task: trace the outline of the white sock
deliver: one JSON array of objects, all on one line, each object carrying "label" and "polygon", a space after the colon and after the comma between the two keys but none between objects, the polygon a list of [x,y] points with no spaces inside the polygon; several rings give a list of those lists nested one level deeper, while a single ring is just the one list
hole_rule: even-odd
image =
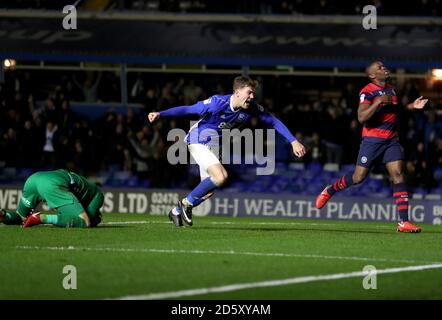
[{"label": "white sock", "polygon": [[190,204],[190,202],[186,199],[188,198],[184,198],[182,201],[184,205],[188,206],[192,206],[192,204]]},{"label": "white sock", "polygon": [[177,216],[181,214],[177,211],[176,207],[172,209],[172,214]]}]

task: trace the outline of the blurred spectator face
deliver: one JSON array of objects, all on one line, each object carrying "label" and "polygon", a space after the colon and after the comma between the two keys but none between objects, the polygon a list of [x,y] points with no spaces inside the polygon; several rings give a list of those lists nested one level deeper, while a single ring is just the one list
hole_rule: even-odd
[{"label": "blurred spectator face", "polygon": [[52,99],[48,99],[47,102],[47,107],[50,109],[54,109],[55,107],[54,101]]},{"label": "blurred spectator face", "polygon": [[151,88],[147,90],[146,96],[149,98],[154,98],[155,96],[155,90]]},{"label": "blurred spectator face", "polygon": [[91,88],[92,86],[92,81],[89,79],[87,79],[84,84],[85,87],[87,88]]},{"label": "blurred spectator face", "polygon": [[415,167],[412,161],[407,161],[406,166],[407,172],[410,173],[414,173],[415,171]]},{"label": "blurred spectator face", "polygon": [[31,130],[32,128],[32,122],[28,120],[28,121],[25,122],[24,127],[26,130]]},{"label": "blurred spectator face", "polygon": [[258,124],[258,119],[256,117],[252,117],[250,121],[250,123],[252,127],[256,127]]},{"label": "blurred spectator face", "polygon": [[312,139],[315,144],[319,144],[320,140],[320,137],[318,133],[316,132],[314,132],[312,136]]},{"label": "blurred spectator face", "polygon": [[442,139],[438,139],[437,142],[437,148],[438,150],[442,150]]},{"label": "blurred spectator face", "polygon": [[176,120],[173,119],[169,121],[169,125],[171,129],[177,128],[177,124]]},{"label": "blurred spectator face", "polygon": [[148,126],[144,126],[142,130],[143,134],[147,136],[151,135],[152,133],[151,128]]},{"label": "blurred spectator face", "polygon": [[10,109],[8,112],[8,116],[12,119],[15,119],[16,117],[16,113],[14,109]]},{"label": "blurred spectator face", "polygon": [[11,140],[15,139],[16,135],[16,133],[14,129],[13,128],[9,128],[7,132],[7,135],[8,139],[13,139]]},{"label": "blurred spectator face", "polygon": [[139,141],[142,141],[144,137],[144,132],[142,131],[138,131],[140,132],[137,132],[136,136]]},{"label": "blurred spectator face", "polygon": [[75,146],[75,150],[77,153],[81,153],[83,150],[82,145],[80,141],[76,141]]},{"label": "blurred spectator face", "polygon": [[421,142],[419,142],[417,146],[418,153],[419,152],[424,152],[424,144]]},{"label": "blurred spectator face", "polygon": [[350,123],[350,127],[352,130],[356,130],[358,127],[358,121],[356,119],[352,119],[352,121]]},{"label": "blurred spectator face", "polygon": [[48,121],[46,126],[47,130],[52,131],[54,127],[54,124],[50,121]]},{"label": "blurred spectator face", "polygon": [[68,110],[69,108],[69,102],[67,100],[63,100],[61,107],[63,110]]},{"label": "blurred spectator face", "polygon": [[124,130],[124,126],[120,123],[116,126],[116,133],[119,135],[123,134]]},{"label": "blurred spectator face", "polygon": [[33,118],[35,124],[37,127],[41,127],[42,125],[42,121],[40,116],[36,116],[35,118],[34,116],[34,120]]},{"label": "blurred spectator face", "polygon": [[332,107],[329,107],[327,110],[329,114],[333,119],[337,118],[337,113],[336,108]]},{"label": "blurred spectator face", "polygon": [[115,118],[115,114],[113,109],[111,108],[107,110],[106,121],[110,122],[111,121]]}]

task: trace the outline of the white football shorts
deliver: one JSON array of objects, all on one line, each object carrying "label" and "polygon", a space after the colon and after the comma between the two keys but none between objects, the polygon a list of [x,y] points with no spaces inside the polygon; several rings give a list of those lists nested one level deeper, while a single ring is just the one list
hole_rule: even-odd
[{"label": "white football shorts", "polygon": [[210,176],[207,171],[209,167],[215,164],[221,164],[219,158],[220,157],[219,152],[219,146],[214,146],[199,144],[188,144],[188,149],[191,155],[195,161],[199,166],[201,180],[202,180]]}]

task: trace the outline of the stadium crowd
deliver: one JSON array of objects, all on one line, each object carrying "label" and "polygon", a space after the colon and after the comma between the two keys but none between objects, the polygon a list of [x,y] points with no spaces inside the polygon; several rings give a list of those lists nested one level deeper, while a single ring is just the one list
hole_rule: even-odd
[{"label": "stadium crowd", "polygon": [[[340,14],[347,15],[361,14],[364,5],[374,5],[379,15],[402,16],[440,16],[442,12],[442,0],[408,0],[407,5],[399,6],[393,2],[377,0],[355,0],[350,2],[333,0],[310,0],[280,1],[262,0],[258,1],[252,0],[227,0],[219,1],[197,0],[98,0],[96,1],[79,1],[79,7],[88,10],[123,10],[128,11],[132,10],[150,12],[201,13],[259,14],[320,15]],[[69,1],[35,0],[6,0],[0,2],[0,8],[8,8],[61,10],[64,5],[73,4]]]},{"label": "stadium crowd", "polygon": [[[146,120],[147,113],[154,110],[161,110],[180,105],[189,105],[206,98],[212,93],[229,94],[231,78],[227,76],[193,75],[187,77],[164,74],[132,74],[129,78],[129,102],[136,103],[141,107],[129,108],[121,114],[109,107],[100,117],[93,119],[78,114],[70,107],[78,101],[88,103],[119,101],[119,79],[111,72],[70,75],[58,72],[44,73],[46,77],[37,72],[21,72],[16,70],[6,72],[6,81],[0,85],[0,168],[29,168],[33,170],[65,167],[86,175],[98,175],[103,172],[125,172],[128,177],[135,177],[146,185],[157,187],[186,187],[180,183],[191,177],[186,165],[170,165],[167,160],[167,147],[173,142],[167,141],[167,132],[173,128],[181,128],[187,131],[189,127],[189,119],[163,119],[155,125],[149,125]],[[307,165],[313,163],[321,164],[334,163],[340,165],[351,164],[356,160],[361,134],[361,126],[357,121],[358,90],[365,84],[365,79],[345,79],[305,78],[300,79],[286,77],[266,76],[257,78],[261,84],[256,97],[266,108],[284,121],[287,125],[308,148],[308,156],[301,161]],[[433,103],[426,111],[404,111],[401,117],[401,138],[405,151],[408,181],[411,187],[419,187],[428,190],[439,187],[432,172],[438,168],[442,170],[442,122]],[[419,81],[407,81],[398,91],[404,105],[419,96]],[[283,139],[277,139],[277,162],[290,163],[299,161],[291,155],[289,146],[284,144]],[[255,119],[251,121],[251,128],[257,128],[261,125]]]}]

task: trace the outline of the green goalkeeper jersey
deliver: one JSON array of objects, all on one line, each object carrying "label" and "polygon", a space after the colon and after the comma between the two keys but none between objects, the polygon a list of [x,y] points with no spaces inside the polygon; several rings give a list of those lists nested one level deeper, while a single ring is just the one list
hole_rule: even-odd
[{"label": "green goalkeeper jersey", "polygon": [[32,174],[26,181],[23,190],[18,209],[21,215],[27,216],[32,209],[35,209],[40,202],[45,201],[52,210],[69,204],[78,203],[86,205],[90,203],[97,193],[102,193],[97,185],[89,181],[85,178],[75,173],[61,169],[53,171],[42,171]]}]

